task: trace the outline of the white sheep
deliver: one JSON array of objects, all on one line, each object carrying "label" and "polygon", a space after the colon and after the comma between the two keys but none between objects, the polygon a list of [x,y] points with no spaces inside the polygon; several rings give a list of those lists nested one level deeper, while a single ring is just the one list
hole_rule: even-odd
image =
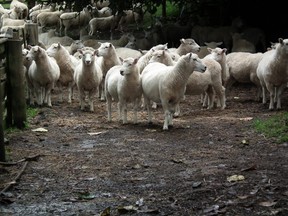
[{"label": "white sheep", "polygon": [[176,61],[174,61],[171,55],[169,50],[165,49],[167,50],[163,49],[165,50],[157,50],[152,53],[152,57],[150,58],[149,63],[158,62],[164,64],[168,66],[172,66],[172,65],[176,64]]},{"label": "white sheep", "polygon": [[161,103],[163,108],[165,117],[163,126],[163,130],[168,130],[168,126],[172,125],[173,115],[176,109],[184,95],[188,79],[193,72],[194,71],[205,71],[206,67],[198,57],[197,54],[191,53],[185,54],[187,55],[182,55],[174,66],[167,66],[161,63],[156,62],[148,64],[143,71],[141,75],[141,83],[145,104],[147,105],[148,117],[148,121],[151,123],[152,119],[150,107],[150,101]]},{"label": "white sheep", "polygon": [[233,84],[237,82],[240,83],[250,83],[254,84],[257,88],[257,93],[256,100],[259,101],[262,96],[261,93],[261,87],[259,79],[257,76],[256,72],[258,65],[260,61],[263,57],[263,53],[234,52],[227,54],[226,58],[226,62],[228,67],[228,76],[226,81],[224,85],[226,89],[226,95],[233,85]]},{"label": "white sheep", "polygon": [[210,42],[204,42],[205,45],[200,46],[200,49],[198,53],[197,51],[197,56],[198,54],[199,58],[204,58],[206,55],[210,54],[210,53],[207,48],[211,48],[213,49],[222,45],[224,43],[222,42],[216,42],[212,41]]},{"label": "white sheep", "polygon": [[93,13],[94,17],[107,17],[112,15],[112,9],[106,6],[107,7],[104,7],[100,9],[95,8],[93,9]]},{"label": "white sheep", "polygon": [[107,42],[103,43],[99,42],[100,46],[97,50],[97,56],[99,56],[96,61],[97,63],[100,67],[102,69],[103,77],[102,83],[100,85],[101,90],[99,91],[101,100],[103,101],[105,100],[105,96],[104,91],[105,87],[104,85],[105,77],[107,73],[110,68],[116,65],[120,65],[121,64],[121,60],[119,58],[113,45],[113,44]]},{"label": "white sheep", "polygon": [[55,11],[56,6],[55,4],[51,4],[51,5],[48,6],[50,7],[46,7],[39,10],[35,10],[29,13],[29,18],[33,23],[37,23],[37,17],[40,13],[45,12],[51,12]]},{"label": "white sheep", "polygon": [[27,19],[29,10],[27,5],[24,3],[18,0],[12,0],[12,2],[10,4],[10,9],[13,9],[15,7],[17,9],[18,17],[17,19]]},{"label": "white sheep", "polygon": [[180,45],[176,48],[169,48],[170,52],[175,53],[175,61],[177,61],[181,55],[184,55],[190,52],[192,52],[196,53],[200,51],[200,47],[194,40],[190,38],[185,38],[187,39],[182,38],[181,40],[180,38]]},{"label": "white sheep", "polygon": [[275,98],[277,102],[276,108],[281,110],[281,96],[284,90],[287,86],[288,78],[288,39],[279,38],[279,44],[277,44],[275,49],[271,49],[271,50],[264,53],[263,57],[260,61],[257,68],[256,72],[261,84],[263,97],[262,101],[264,105],[266,102],[266,94],[265,90],[267,89],[270,94],[270,99],[269,110],[274,110],[274,102]]},{"label": "white sheep", "polygon": [[60,19],[61,23],[60,32],[62,33],[64,27],[64,32],[67,37],[68,34],[68,30],[70,30],[72,28],[83,27],[87,26],[92,17],[91,14],[91,9],[87,6],[80,12],[65,12],[60,15]]},{"label": "white sheep", "polygon": [[14,27],[18,27],[16,26],[24,27],[24,26],[26,23],[26,21],[21,19],[13,19],[8,16],[10,15],[6,13],[1,16],[2,28],[5,27],[9,26],[9,27],[13,28]]},{"label": "white sheep", "polygon": [[119,58],[125,59],[126,58],[131,57],[135,58],[139,58],[145,54],[146,53],[141,50],[135,50],[131,48],[125,47],[116,47],[116,52]]},{"label": "white sheep", "polygon": [[55,10],[57,11],[41,12],[37,17],[37,21],[38,25],[44,29],[47,27],[56,27],[56,30],[59,30],[60,28],[60,15],[63,14],[63,11]]},{"label": "white sheep", "polygon": [[117,15],[110,15],[112,16],[104,17],[98,17],[92,18],[89,22],[89,34],[90,36],[94,35],[98,32],[106,31],[110,31],[110,38],[112,41],[113,37],[113,31],[117,25],[119,21],[119,16]]},{"label": "white sheep", "polygon": [[140,74],[141,74],[144,68],[148,65],[149,61],[150,60],[152,56],[154,51],[159,50],[161,50],[168,49],[167,44],[167,43],[165,44],[159,44],[155,46],[154,46],[150,49],[142,56],[139,58],[138,63]]},{"label": "white sheep", "polygon": [[128,42],[132,40],[132,41],[136,39],[135,38],[133,34],[129,33],[125,33],[121,35],[119,39],[109,40],[95,40],[95,42],[102,42],[100,43],[108,42],[114,45],[115,48],[120,47],[124,47]]},{"label": "white sheep", "polygon": [[103,77],[102,71],[100,67],[96,64],[95,60],[96,56],[96,51],[86,50],[83,51],[81,50],[78,51],[82,54],[82,59],[79,65],[75,67],[74,75],[74,79],[78,89],[79,94],[80,104],[81,110],[84,110],[85,106],[84,107],[85,99],[85,92],[88,92],[88,102],[90,107],[90,111],[93,112],[94,110],[94,98],[99,90],[99,86],[102,81]]},{"label": "white sheep", "polygon": [[137,26],[137,29],[142,20],[143,20],[143,16],[139,13],[131,10],[124,10],[119,21],[118,26],[118,30],[122,31],[127,30],[127,26],[130,24],[134,24],[134,22]]},{"label": "white sheep", "polygon": [[[187,82],[186,88],[185,95],[200,95],[204,93],[206,93],[208,97],[208,104],[207,109],[209,109],[213,108],[214,104],[214,98],[215,94],[216,94],[220,102],[221,109],[224,109],[226,105],[225,104],[225,89],[222,85],[221,72],[221,67],[219,63],[213,59],[207,58],[202,59],[202,61],[207,67],[206,71],[204,73],[200,73],[196,71],[190,76]],[[178,109],[178,116],[180,111]]]},{"label": "white sheep", "polygon": [[254,53],[256,52],[256,48],[254,44],[253,43],[249,41],[244,38],[243,37],[243,33],[236,33],[232,34],[232,48],[231,52],[247,52]]},{"label": "white sheep", "polygon": [[53,57],[49,57],[44,49],[38,46],[29,46],[30,50],[26,57],[27,58],[33,61],[29,68],[28,73],[29,78],[31,81],[33,86],[33,90],[36,94],[37,100],[38,105],[46,104],[50,107],[52,106],[51,99],[51,92],[60,76],[60,69],[56,61]]},{"label": "white sheep", "polygon": [[76,66],[79,62],[74,56],[70,55],[70,54],[67,49],[58,42],[51,45],[46,51],[48,55],[56,59],[58,65],[60,69],[60,76],[57,82],[57,86],[59,87],[60,91],[60,102],[63,102],[63,86],[67,86],[69,91],[68,98],[68,103],[72,102],[73,95],[73,91],[74,83],[75,85],[73,74],[74,76],[74,71]]},{"label": "white sheep", "polygon": [[84,48],[84,45],[82,41],[80,40],[74,40],[71,44],[70,46],[65,46],[65,47],[68,51],[70,54],[70,55],[74,55],[78,50]]},{"label": "white sheep", "polygon": [[137,63],[138,58],[132,58],[130,57],[123,60],[122,65],[117,65],[111,68],[107,73],[105,79],[105,93],[107,101],[108,121],[111,121],[111,110],[112,100],[114,99],[115,102],[118,102],[118,107],[119,119],[122,120],[123,124],[127,124],[127,107],[129,103],[133,103],[134,115],[133,122],[137,124],[137,115],[138,105],[141,99],[142,94],[141,90],[139,69]]}]

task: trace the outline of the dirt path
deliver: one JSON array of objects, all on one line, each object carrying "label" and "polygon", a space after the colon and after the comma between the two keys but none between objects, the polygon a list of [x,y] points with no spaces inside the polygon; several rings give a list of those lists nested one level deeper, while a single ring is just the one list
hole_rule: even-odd
[{"label": "dirt path", "polygon": [[[7,135],[9,139],[8,153],[11,160],[16,161],[28,156],[40,154],[38,161],[30,161],[19,182],[10,189],[0,201],[0,215],[95,215],[108,215],[102,211],[110,209],[110,215],[217,215],[288,215],[288,143],[277,144],[274,139],[269,139],[255,132],[251,126],[255,118],[265,118],[277,112],[269,112],[266,106],[253,101],[255,88],[247,86],[236,86],[227,99],[228,108],[222,111],[218,109],[210,110],[201,109],[198,97],[188,96],[181,106],[182,115],[174,120],[174,128],[162,132],[163,116],[161,108],[153,111],[154,124],[148,126],[146,112],[142,110],[139,114],[139,124],[135,125],[131,124],[123,125],[118,122],[114,107],[113,123],[106,123],[106,106],[104,102],[97,102],[95,113],[81,112],[77,100],[70,104],[65,103],[59,104],[55,95],[53,108],[40,108],[40,113],[29,122],[30,128]],[[17,175],[23,163],[16,166],[0,166],[0,187],[2,188]],[[246,179],[230,182],[226,179],[233,175],[241,175]],[[39,133],[30,130],[42,127],[49,131]],[[284,96],[284,110],[288,107],[287,96]]]}]

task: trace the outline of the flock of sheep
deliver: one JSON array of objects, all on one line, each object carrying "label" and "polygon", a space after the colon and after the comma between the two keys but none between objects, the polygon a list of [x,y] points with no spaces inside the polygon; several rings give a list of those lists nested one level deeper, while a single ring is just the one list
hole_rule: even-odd
[{"label": "flock of sheep", "polygon": [[[130,45],[136,43],[145,44],[145,38],[136,38],[131,33],[126,33],[116,40],[97,40],[91,36],[102,30],[99,26],[100,21],[114,17],[106,5],[98,6],[95,2],[95,6],[98,16],[93,18],[88,8],[83,9],[82,13],[70,12],[49,11],[51,6],[47,9],[42,9],[37,5],[28,11],[31,19],[35,19],[41,27],[48,27],[48,21],[43,22],[46,12],[52,13],[61,19],[65,17],[60,23],[65,27],[65,36],[56,36],[54,30],[42,34],[44,39],[37,45],[23,48],[23,60],[29,99],[32,105],[36,97],[37,105],[47,104],[52,107],[51,92],[54,88],[60,88],[60,101],[63,101],[64,86],[69,90],[68,102],[71,103],[74,95],[73,90],[77,86],[81,110],[85,110],[85,102],[88,97],[89,109],[93,113],[95,100],[106,101],[108,121],[112,120],[111,108],[113,102],[117,102],[119,117],[123,123],[127,123],[127,116],[128,104],[133,104],[134,117],[132,122],[137,123],[137,112],[142,106],[148,109],[148,122],[152,121],[151,108],[161,105],[164,112],[164,119],[163,130],[168,130],[169,126],[173,124],[173,117],[180,114],[181,101],[185,100],[185,95],[200,95],[203,105],[210,109],[215,107],[226,108],[226,95],[235,82],[256,84],[258,90],[256,99],[266,103],[266,95],[268,91],[270,103],[269,109],[281,109],[281,95],[287,86],[288,78],[288,39],[280,39],[269,50],[255,53],[257,43],[241,37],[245,33],[234,33],[231,37],[233,44],[229,46],[225,36],[211,42],[204,46],[205,41],[198,42],[201,31],[204,39],[205,32],[203,28],[198,27],[187,36],[179,39],[179,46],[171,47],[168,43],[160,43],[156,41],[143,49],[131,48]],[[4,21],[8,18],[15,21],[22,21],[29,16],[25,11],[17,9],[23,3],[18,0],[12,0],[10,11],[2,14],[2,29],[6,25]],[[74,40],[67,35],[75,20],[84,21],[83,26],[90,25],[90,31],[86,34],[87,40]],[[128,21],[120,18],[117,22],[119,28],[123,30]],[[116,21],[113,20],[105,29],[114,30]],[[19,16],[11,17],[11,11],[21,11]],[[88,20],[81,19],[82,14],[90,13]],[[263,38],[258,30],[252,29],[258,38]],[[216,30],[209,27],[211,36]],[[226,47],[222,48],[218,47],[223,41]],[[38,14],[35,18],[31,17],[37,10]],[[130,11],[123,17],[128,18]],[[57,21],[56,28],[61,28]],[[140,21],[134,13],[133,17]],[[74,25],[79,28],[79,23]],[[103,13],[107,15],[99,17]]]}]

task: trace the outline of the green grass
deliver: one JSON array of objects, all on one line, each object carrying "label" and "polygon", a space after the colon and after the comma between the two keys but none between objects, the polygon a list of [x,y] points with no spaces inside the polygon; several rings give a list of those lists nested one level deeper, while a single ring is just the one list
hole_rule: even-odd
[{"label": "green grass", "polygon": [[264,134],[265,136],[270,138],[272,137],[276,138],[279,143],[288,142],[288,112],[283,112],[285,113],[280,113],[270,117],[269,118],[264,120],[258,119],[254,120],[253,125],[256,130],[257,131]]}]

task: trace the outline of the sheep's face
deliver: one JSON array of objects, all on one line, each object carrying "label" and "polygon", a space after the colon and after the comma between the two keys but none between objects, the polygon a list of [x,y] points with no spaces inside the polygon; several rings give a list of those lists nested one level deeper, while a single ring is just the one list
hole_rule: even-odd
[{"label": "sheep's face", "polygon": [[199,58],[197,54],[191,53],[189,53],[182,57],[188,62],[188,63],[190,66],[190,68],[194,68],[194,71],[203,72],[206,70],[206,65],[204,64],[203,63],[200,58]]},{"label": "sheep's face", "polygon": [[208,49],[211,54],[211,58],[217,61],[218,62],[222,61],[223,58],[227,50],[226,48],[222,49],[220,48],[217,48],[213,49]]},{"label": "sheep's face", "polygon": [[279,46],[283,53],[285,53],[287,56],[288,52],[288,39],[285,39],[279,38],[279,43],[278,48]]},{"label": "sheep's face", "polygon": [[82,60],[85,65],[90,65],[94,62],[95,58],[95,52],[93,52],[88,50],[82,53]]},{"label": "sheep's face", "polygon": [[183,45],[186,51],[187,49],[187,52],[198,52],[200,51],[200,47],[193,39],[189,39],[189,38],[187,39],[182,39],[180,40],[182,47]]},{"label": "sheep's face", "polygon": [[36,58],[41,56],[42,54],[43,56],[42,49],[42,48],[38,46],[33,46],[31,47],[30,45],[29,49],[30,48],[29,52],[26,56],[26,59],[29,61],[35,60]]},{"label": "sheep's face", "polygon": [[159,62],[164,64],[168,64],[167,63],[172,61],[172,58],[170,54],[166,52],[168,51],[165,50],[159,50],[155,51],[152,55],[151,60],[150,58],[149,63],[155,62]]},{"label": "sheep's face", "polygon": [[120,69],[120,74],[123,76],[133,73],[133,71],[137,71],[138,72],[137,68],[136,70],[137,64],[138,59],[136,58],[137,59],[131,58],[126,58],[125,60],[124,58],[122,65]]},{"label": "sheep's face", "polygon": [[47,54],[52,57],[55,57],[60,47],[60,44],[55,43],[51,45],[46,51]]},{"label": "sheep's face", "polygon": [[111,43],[105,42],[107,43],[100,43],[100,47],[97,50],[97,56],[101,56],[106,57],[110,56],[111,50],[112,48],[113,50],[113,45]]}]

